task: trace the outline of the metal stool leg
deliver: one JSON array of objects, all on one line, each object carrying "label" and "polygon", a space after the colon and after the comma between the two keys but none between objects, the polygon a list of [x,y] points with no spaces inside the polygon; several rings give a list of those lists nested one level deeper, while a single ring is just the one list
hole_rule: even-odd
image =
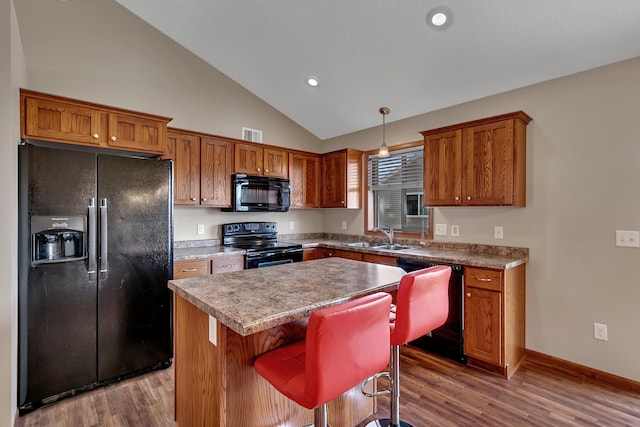
[{"label": "metal stool leg", "polygon": [[327,404],[325,404],[321,406],[314,409],[314,422],[313,426],[316,427],[328,427],[327,414]]},{"label": "metal stool leg", "polygon": [[390,368],[391,384],[390,409],[390,419],[381,419],[377,421],[381,427],[413,427],[412,425],[400,420],[400,356],[399,352],[400,348],[399,346],[391,346]]}]

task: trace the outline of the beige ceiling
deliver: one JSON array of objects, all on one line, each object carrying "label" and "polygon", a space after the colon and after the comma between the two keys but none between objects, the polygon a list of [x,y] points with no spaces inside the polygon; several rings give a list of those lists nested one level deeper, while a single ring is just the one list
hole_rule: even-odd
[{"label": "beige ceiling", "polygon": [[[640,0],[253,0],[115,0],[122,5],[200,57],[321,139],[327,139],[381,124],[380,106],[392,109],[387,121],[401,119],[640,55]],[[425,23],[428,12],[437,6],[446,6],[451,12],[451,24],[444,29],[433,29]],[[321,82],[317,88],[307,87],[305,80],[308,75],[317,76]]]}]

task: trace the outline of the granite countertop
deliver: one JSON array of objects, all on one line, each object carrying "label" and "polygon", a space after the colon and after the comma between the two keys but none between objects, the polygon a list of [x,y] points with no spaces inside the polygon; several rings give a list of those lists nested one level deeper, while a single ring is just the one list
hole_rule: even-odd
[{"label": "granite countertop", "polygon": [[404,271],[397,267],[368,263],[340,258],[328,258],[299,263],[278,265],[261,269],[254,269],[168,281],[170,289],[239,334],[245,336],[305,317],[320,308],[330,306],[378,291],[390,291],[396,289]]},{"label": "granite countertop", "polygon": [[[294,239],[287,235],[280,237],[283,241],[289,241],[302,244],[303,248],[322,247],[369,254],[429,260],[459,264],[467,266],[497,269],[510,269],[528,262],[529,252],[527,248],[458,243],[427,241],[423,247],[414,241],[399,241],[400,244],[412,246],[412,249],[397,251],[382,250],[369,248],[349,247],[344,244],[355,240],[346,240],[342,238],[318,238]],[[215,245],[209,246],[200,246],[194,247],[182,242],[176,242],[176,248],[174,252],[174,261],[204,259],[229,255],[245,255],[245,250],[221,246],[219,241],[206,241]],[[357,241],[366,241],[362,238]],[[385,243],[379,240],[378,244]],[[351,236],[352,239],[359,236]]]}]

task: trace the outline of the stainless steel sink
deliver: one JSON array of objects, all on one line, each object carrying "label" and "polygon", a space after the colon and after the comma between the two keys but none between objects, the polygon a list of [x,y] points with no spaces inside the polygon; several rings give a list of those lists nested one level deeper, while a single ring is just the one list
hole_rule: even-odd
[{"label": "stainless steel sink", "polygon": [[368,242],[353,242],[351,243],[347,243],[344,245],[350,247],[363,248],[367,248],[371,246],[372,245]]},{"label": "stainless steel sink", "polygon": [[410,246],[401,245],[397,244],[384,244],[382,245],[372,246],[371,249],[380,250],[384,250],[395,251],[411,249],[413,248]]}]

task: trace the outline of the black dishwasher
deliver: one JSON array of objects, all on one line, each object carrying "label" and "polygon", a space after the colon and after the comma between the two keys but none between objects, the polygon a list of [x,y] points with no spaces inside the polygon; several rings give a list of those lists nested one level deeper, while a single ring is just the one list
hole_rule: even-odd
[{"label": "black dishwasher", "polygon": [[408,272],[414,271],[438,265],[447,265],[452,268],[452,272],[449,284],[449,314],[447,320],[444,325],[421,337],[411,342],[410,345],[426,350],[461,363],[466,364],[466,357],[463,351],[463,317],[464,313],[463,306],[463,266],[459,264],[453,264],[449,263],[408,258],[398,258],[397,262],[397,266]]}]

